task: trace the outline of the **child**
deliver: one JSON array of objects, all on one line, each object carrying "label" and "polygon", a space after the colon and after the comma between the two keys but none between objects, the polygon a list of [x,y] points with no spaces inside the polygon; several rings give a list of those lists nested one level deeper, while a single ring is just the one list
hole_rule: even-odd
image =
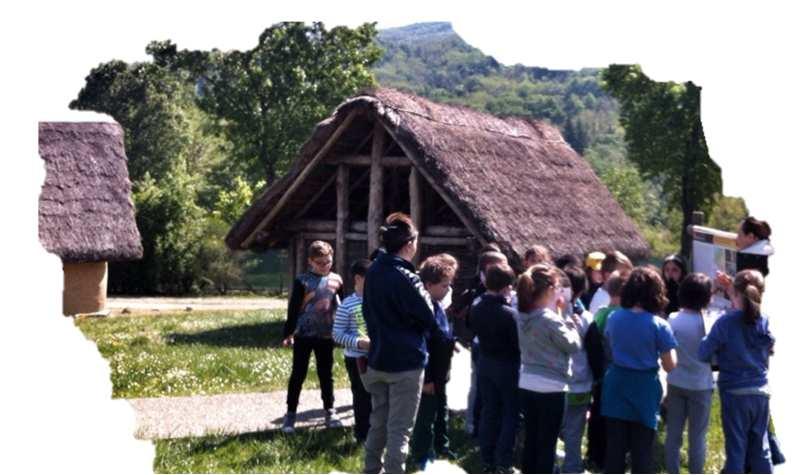
[{"label": "child", "polygon": [[349,376],[353,398],[354,420],[354,434],[357,442],[364,443],[368,433],[371,408],[370,394],[366,391],[361,380],[360,373],[367,365],[367,354],[370,344],[362,311],[362,295],[364,287],[366,273],[370,264],[368,260],[362,259],[355,262],[351,267],[350,272],[354,281],[354,293],[345,298],[337,310],[333,328],[333,340],[345,348],[344,352],[346,369]]},{"label": "child", "polygon": [[[450,377],[450,366],[455,343],[449,322],[441,303],[450,290],[458,265],[456,259],[449,255],[443,254],[430,257],[421,264],[419,274],[422,282],[432,299],[437,322],[442,332],[433,335],[429,332],[426,336],[429,356],[425,372],[423,388],[412,438],[411,448],[415,462],[420,470],[425,470],[427,463],[435,457],[456,458],[450,449],[450,442],[448,436],[448,414],[446,390],[446,384]],[[434,453],[431,452],[433,438]]]},{"label": "child", "polygon": [[602,285],[605,282],[601,270],[601,265],[606,256],[603,252],[596,251],[588,254],[585,261],[585,269],[589,283],[587,290],[581,298],[583,304],[588,309],[593,296]]},{"label": "child", "polygon": [[480,342],[480,356],[478,362],[478,386],[481,397],[481,410],[478,434],[483,468],[482,473],[511,473],[517,416],[517,386],[519,366],[519,352],[515,311],[508,305],[514,273],[507,263],[500,262],[489,267],[486,272],[486,291],[471,311],[470,324]]},{"label": "child", "polygon": [[[483,250],[479,256],[478,263],[478,273],[471,287],[460,296],[449,312],[458,321],[464,321],[468,333],[472,333],[470,326],[470,314],[472,309],[486,291],[485,283],[487,269],[494,264],[501,263],[509,264],[505,255],[490,245]],[[478,390],[478,370],[479,348],[478,338],[468,337],[471,342],[470,348],[471,354],[471,370],[470,387],[468,392],[465,428],[467,433],[473,437],[477,437],[478,427],[480,416],[480,396]]]},{"label": "child", "polygon": [[773,350],[774,338],[769,329],[768,318],[760,309],[764,287],[763,275],[758,271],[746,269],[740,272],[734,278],[730,293],[734,309],[726,313],[715,322],[706,338],[700,343],[698,354],[700,361],[709,362],[716,356],[719,368],[718,386],[720,391],[722,423],[725,440],[726,459],[723,473],[745,473],[747,462],[752,473],[772,473],[773,469],[768,439],[769,408],[768,361]]},{"label": "child", "polygon": [[[565,445],[565,456],[561,469],[561,473],[580,473],[584,471],[581,452],[581,444],[586,424],[587,413],[591,400],[591,394],[593,379],[592,372],[589,366],[585,346],[572,356],[572,378],[566,400],[566,409],[560,435]],[[574,313],[579,316],[583,324],[578,327],[581,339],[585,338],[589,326],[593,320],[592,315],[585,309],[579,300],[587,285],[587,274],[579,267],[569,266],[562,269],[567,279],[562,281],[564,295],[568,305],[565,311],[565,319]]]},{"label": "child", "polygon": [[561,284],[561,277],[555,269],[547,265],[540,264],[530,268],[519,277],[517,285],[518,308],[517,321],[518,338],[522,364],[518,383],[520,404],[525,426],[525,438],[522,454],[522,473],[554,473],[557,440],[566,407],[566,395],[572,375],[571,368],[571,355],[580,350],[582,344],[579,329],[582,324],[579,317],[573,313],[565,319],[558,312],[568,305]]},{"label": "child", "polygon": [[602,381],[610,356],[607,351],[604,336],[605,323],[612,312],[620,307],[620,302],[622,289],[627,280],[628,274],[614,271],[603,286],[610,298],[608,307],[604,307],[597,312],[588,328],[584,342],[588,360],[594,382],[592,390],[593,397],[589,413],[589,419],[587,437],[587,459],[594,469],[603,471],[605,460],[606,432],[605,418],[601,415]]},{"label": "child", "polygon": [[524,254],[523,263],[526,269],[538,264],[545,264],[552,265],[552,258],[549,250],[543,245],[536,244],[530,247]]},{"label": "child", "polygon": [[[632,261],[620,251],[614,251],[607,253],[601,264],[601,272],[604,280],[607,280],[610,275],[616,270],[623,272],[630,272],[633,267]],[[610,297],[606,290],[603,285],[597,290],[592,298],[589,306],[589,310],[596,318],[598,313],[599,309],[609,305]]]},{"label": "child", "polygon": [[333,356],[334,344],[332,337],[333,316],[339,301],[338,293],[342,290],[342,278],[331,271],[333,259],[333,249],[327,242],[315,241],[309,245],[308,256],[309,272],[299,274],[294,282],[289,301],[287,321],[284,327],[284,334],[283,346],[293,346],[293,358],[287,396],[287,412],[284,418],[282,432],[293,433],[301,388],[306,377],[311,353],[315,354],[317,370],[325,413],[325,422],[327,427],[337,427],[341,425],[334,412]]},{"label": "child", "polygon": [[685,262],[682,257],[676,254],[673,254],[666,257],[663,262],[662,271],[667,290],[667,299],[670,301],[665,310],[665,319],[671,313],[679,310],[681,306],[679,302],[679,286],[686,274],[686,267]]},{"label": "child", "polygon": [[657,427],[657,418],[663,391],[659,378],[659,356],[665,372],[671,372],[677,364],[675,349],[677,342],[667,321],[656,315],[666,307],[665,286],[658,270],[650,267],[638,267],[631,272],[621,294],[621,308],[612,312],[606,324],[605,335],[612,358],[603,380],[601,410],[606,419],[607,435],[605,473],[624,473],[627,451],[631,453],[631,468],[633,473],[652,473],[652,460],[653,444]]},{"label": "child", "polygon": [[711,281],[706,275],[699,273],[687,275],[679,285],[678,300],[682,310],[670,315],[669,321],[675,337],[679,344],[677,351],[679,360],[676,368],[668,374],[666,435],[665,448],[665,463],[668,473],[679,473],[680,465],[680,452],[685,421],[688,420],[689,447],[688,464],[690,473],[703,473],[706,447],[706,436],[709,422],[712,397],[713,379],[710,365],[698,360],[698,350],[700,342],[705,335],[704,311],[711,299]]}]

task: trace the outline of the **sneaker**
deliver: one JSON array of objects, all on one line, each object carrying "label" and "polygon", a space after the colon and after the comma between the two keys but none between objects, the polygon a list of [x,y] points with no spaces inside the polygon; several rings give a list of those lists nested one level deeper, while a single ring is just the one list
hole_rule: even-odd
[{"label": "sneaker", "polygon": [[287,434],[291,434],[295,432],[295,428],[296,414],[295,412],[287,412],[284,417],[283,423],[281,428],[282,432]]},{"label": "sneaker", "polygon": [[333,428],[342,427],[342,422],[336,416],[335,409],[326,409],[325,412],[325,426],[328,428]]}]

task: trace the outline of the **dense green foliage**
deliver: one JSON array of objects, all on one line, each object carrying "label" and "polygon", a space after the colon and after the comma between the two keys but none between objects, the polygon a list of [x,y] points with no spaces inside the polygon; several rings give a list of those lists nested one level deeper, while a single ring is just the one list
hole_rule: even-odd
[{"label": "dense green foliage", "polygon": [[621,104],[620,122],[626,130],[625,139],[628,145],[628,158],[638,165],[643,177],[661,180],[663,196],[670,208],[679,208],[684,218],[681,228],[681,249],[686,254],[690,254],[686,227],[691,221],[692,212],[700,209],[710,213],[716,194],[722,192],[721,170],[709,157],[700,119],[700,89],[690,81],[685,84],[655,82],[644,75],[639,66],[612,65],[601,73],[605,89],[618,98]]},{"label": "dense green foliage", "polygon": [[356,91],[375,83],[369,68],[381,54],[374,42],[375,26],[367,23],[357,28],[338,27],[327,30],[322,23],[305,24],[288,21],[271,26],[262,33],[255,47],[246,51],[181,51],[170,41],[154,41],[146,47],[153,60],[130,65],[116,59],[93,68],[70,108],[103,112],[113,117],[125,129],[125,141],[137,219],[144,246],[144,259],[139,262],[112,264],[109,286],[111,293],[142,294],[164,293],[177,294],[210,290],[221,292],[242,284],[242,273],[253,264],[251,256],[229,254],[222,239],[259,191],[283,172],[315,124]]}]

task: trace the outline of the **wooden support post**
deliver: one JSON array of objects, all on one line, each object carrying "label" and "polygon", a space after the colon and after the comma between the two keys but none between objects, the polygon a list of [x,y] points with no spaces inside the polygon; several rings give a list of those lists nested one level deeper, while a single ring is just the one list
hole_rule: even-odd
[{"label": "wooden support post", "polygon": [[296,267],[295,271],[296,275],[297,275],[305,271],[307,264],[306,252],[307,250],[304,235],[300,233],[296,235],[295,241],[296,251]]},{"label": "wooden support post", "polygon": [[349,219],[349,169],[347,165],[339,165],[337,169],[337,182],[336,186],[337,196],[336,248],[335,257],[337,273],[343,277],[346,282],[346,243],[345,234],[348,229]]},{"label": "wooden support post", "polygon": [[[418,233],[422,234],[422,200],[421,177],[416,167],[412,167],[410,172],[409,183],[410,207],[410,212],[411,218],[417,229]],[[416,245],[418,250],[413,259],[415,265],[419,259],[421,240],[419,235]]]},{"label": "wooden support post", "polygon": [[379,229],[383,222],[383,169],[381,161],[383,149],[385,131],[382,125],[377,122],[374,126],[371,156],[370,182],[368,216],[368,255],[379,246]]},{"label": "wooden support post", "polygon": [[297,274],[296,269],[296,238],[291,238],[288,246],[287,253],[287,272],[288,282],[287,286],[289,292],[292,286]]}]

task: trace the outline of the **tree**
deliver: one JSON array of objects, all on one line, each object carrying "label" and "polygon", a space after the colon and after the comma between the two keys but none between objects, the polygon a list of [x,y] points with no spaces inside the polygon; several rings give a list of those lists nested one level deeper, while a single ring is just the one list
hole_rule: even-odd
[{"label": "tree", "polygon": [[699,209],[709,213],[716,195],[722,188],[720,168],[710,159],[700,120],[700,88],[690,82],[683,84],[655,82],[646,77],[637,65],[612,65],[602,72],[603,87],[621,103],[620,123],[624,127],[629,159],[637,164],[644,178],[661,180],[665,197],[670,208],[678,207],[684,216],[681,228],[681,254],[690,256],[687,227],[691,222],[692,212]]},{"label": "tree", "polygon": [[269,185],[280,172],[284,171],[315,124],[327,116],[335,106],[354,93],[375,83],[369,68],[379,59],[381,51],[374,42],[376,31],[374,23],[366,23],[356,28],[338,27],[328,30],[319,22],[308,25],[297,22],[286,22],[271,26],[262,33],[256,46],[248,51],[197,51],[179,50],[172,41],[152,42],[146,49],[153,56],[155,64],[195,80],[197,85],[197,104],[216,119],[219,131],[233,144],[233,153],[251,185],[264,178]]},{"label": "tree", "polygon": [[137,63],[130,65],[122,61],[113,60],[92,69],[76,99],[68,104],[71,109],[97,111],[111,116],[125,129],[125,150],[128,157],[128,166],[131,182],[139,181],[147,172],[151,177],[159,178],[167,172],[180,154],[187,139],[186,123],[182,110],[191,103],[190,92],[184,82],[175,77],[167,70],[151,63]]}]

